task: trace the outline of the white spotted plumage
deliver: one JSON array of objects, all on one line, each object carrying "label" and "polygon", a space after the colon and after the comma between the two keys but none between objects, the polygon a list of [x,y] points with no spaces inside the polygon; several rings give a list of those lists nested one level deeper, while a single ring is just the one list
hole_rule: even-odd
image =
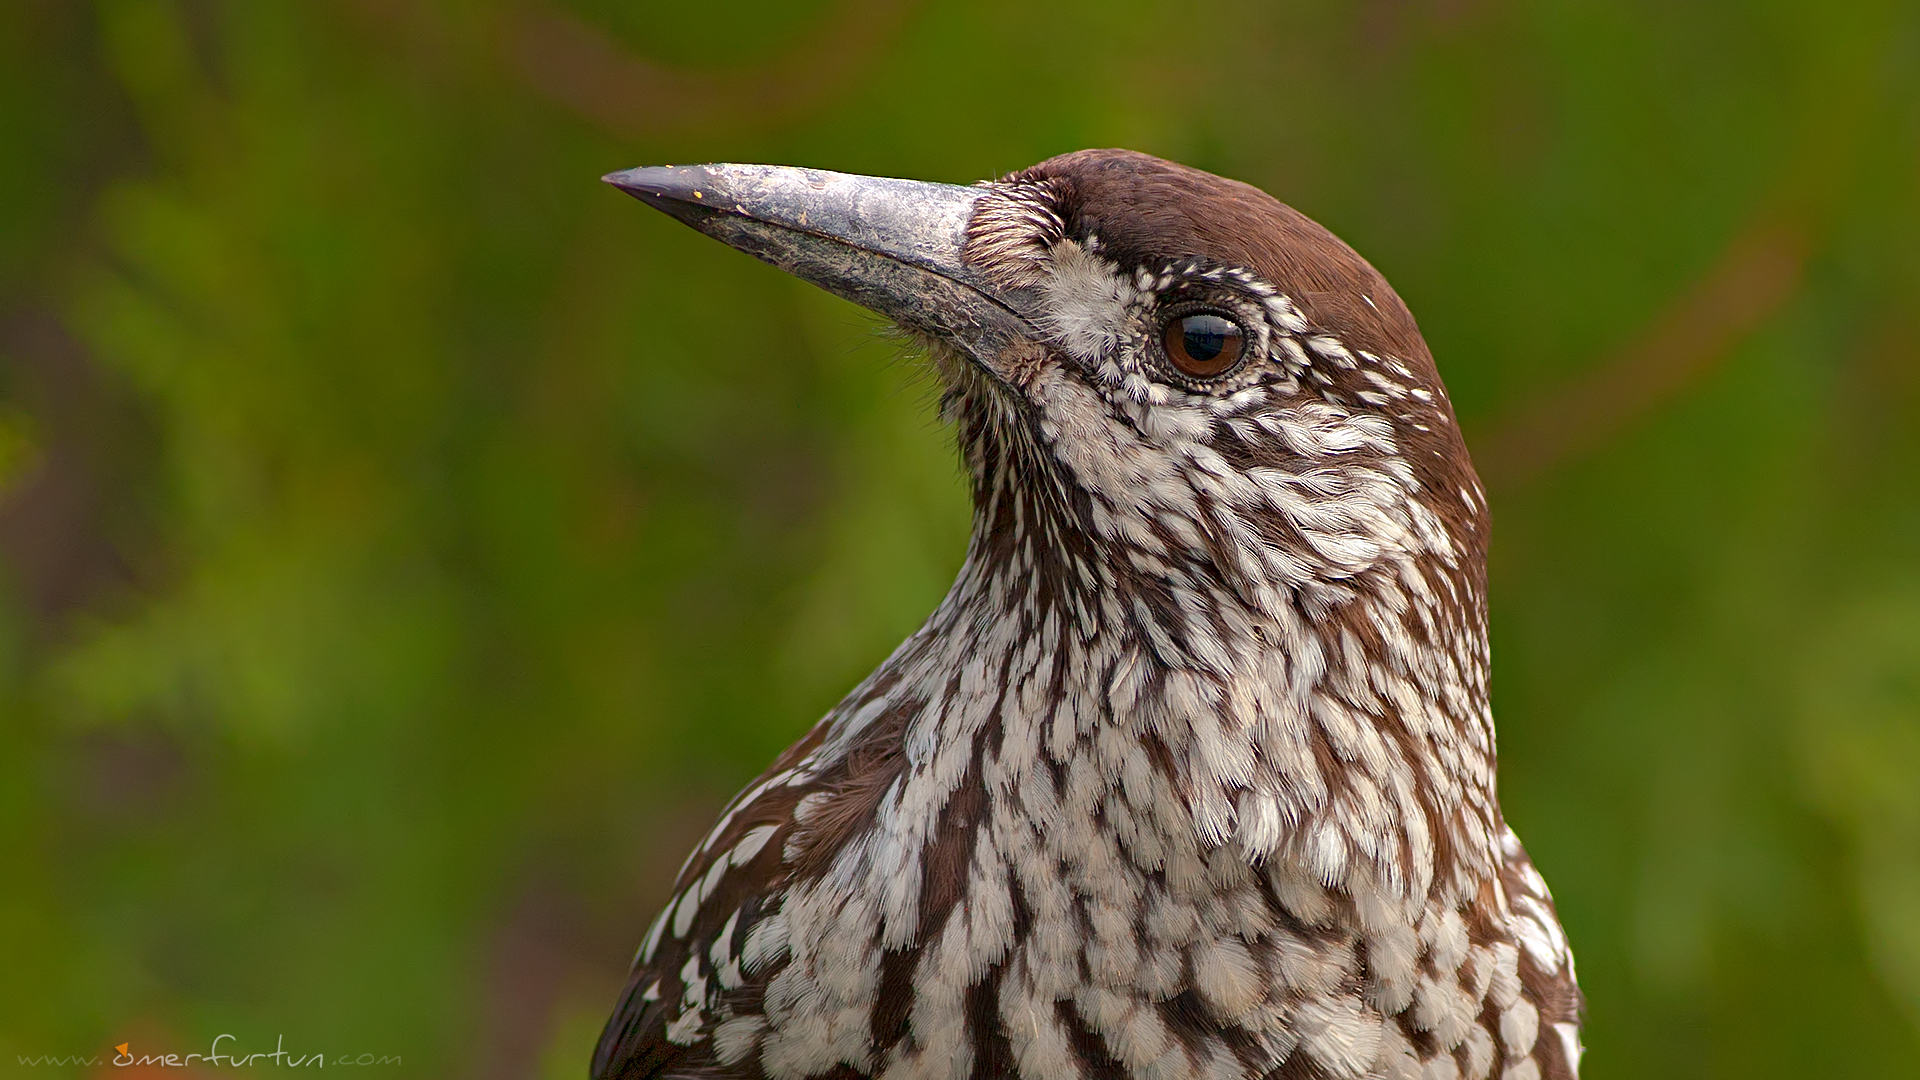
[{"label": "white spotted plumage", "polygon": [[[930,340],[975,492],[974,536],[954,586],[924,626],[730,808],[697,852],[642,948],[634,985],[655,981],[632,1016],[690,1055],[685,1067],[788,1080],[827,1075],[1183,1078],[1261,1076],[1290,1067],[1333,1077],[1573,1077],[1580,1056],[1570,953],[1546,888],[1497,808],[1482,577],[1485,501],[1475,481],[1430,483],[1409,442],[1456,428],[1443,391],[1406,357],[1351,343],[1250,267],[1187,257],[1126,267],[1097,233],[1070,236],[1059,184],[1011,182],[993,189],[973,218],[983,274],[1041,297],[1047,362],[990,371]],[[1155,349],[1161,307],[1193,294],[1240,319],[1252,359],[1206,386],[1170,374]]]}]

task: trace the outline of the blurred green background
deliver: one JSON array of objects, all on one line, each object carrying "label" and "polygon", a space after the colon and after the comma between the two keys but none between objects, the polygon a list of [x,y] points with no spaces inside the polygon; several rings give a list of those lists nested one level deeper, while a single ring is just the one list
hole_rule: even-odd
[{"label": "blurred green background", "polygon": [[965,498],[923,374],[859,311],[696,235],[596,182],[609,169],[667,161],[758,160],[967,183],[1082,146],[1129,145],[1259,184],[1333,228],[1383,269],[1419,315],[1494,495],[1493,627],[1504,806],[1555,889],[1590,1001],[1588,1077],[1920,1077],[1920,9],[1910,2],[1391,0],[1345,3],[752,0],[728,3],[11,1],[0,8],[0,1074],[126,1074],[17,1064],[21,1055],[199,1050],[224,1031],[248,1048],[401,1056],[379,1075],[578,1078],[636,943],[709,815],[931,610],[961,558]]}]

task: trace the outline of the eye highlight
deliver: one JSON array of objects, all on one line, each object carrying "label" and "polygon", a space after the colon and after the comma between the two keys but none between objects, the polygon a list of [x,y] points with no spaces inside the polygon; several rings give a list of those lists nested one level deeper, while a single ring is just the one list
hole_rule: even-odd
[{"label": "eye highlight", "polygon": [[1204,378],[1223,374],[1237,363],[1243,351],[1244,334],[1240,326],[1230,319],[1212,312],[1196,312],[1171,319],[1163,328],[1162,343],[1167,357],[1182,372],[1190,376]]}]

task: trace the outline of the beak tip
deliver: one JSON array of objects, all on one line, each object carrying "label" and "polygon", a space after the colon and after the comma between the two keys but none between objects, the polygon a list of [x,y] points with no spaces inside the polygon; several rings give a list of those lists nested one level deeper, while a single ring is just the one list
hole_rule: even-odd
[{"label": "beak tip", "polygon": [[714,177],[708,169],[698,166],[644,166],[606,174],[601,179],[605,182],[638,197],[662,198],[677,201],[704,201],[711,197]]},{"label": "beak tip", "polygon": [[698,229],[718,211],[726,208],[713,172],[703,166],[645,166],[607,174],[600,179],[646,204]]}]

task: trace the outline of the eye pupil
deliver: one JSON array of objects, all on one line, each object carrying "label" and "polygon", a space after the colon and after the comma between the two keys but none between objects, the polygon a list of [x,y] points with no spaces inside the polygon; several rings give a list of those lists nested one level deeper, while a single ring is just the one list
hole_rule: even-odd
[{"label": "eye pupil", "polygon": [[1168,358],[1183,372],[1191,376],[1206,377],[1220,374],[1231,368],[1239,358],[1242,348],[1243,334],[1239,324],[1221,315],[1203,312],[1191,314],[1171,320],[1166,326],[1163,342]]},{"label": "eye pupil", "polygon": [[1212,361],[1226,349],[1230,325],[1215,317],[1197,317],[1183,320],[1183,342],[1187,355],[1200,362]]}]

